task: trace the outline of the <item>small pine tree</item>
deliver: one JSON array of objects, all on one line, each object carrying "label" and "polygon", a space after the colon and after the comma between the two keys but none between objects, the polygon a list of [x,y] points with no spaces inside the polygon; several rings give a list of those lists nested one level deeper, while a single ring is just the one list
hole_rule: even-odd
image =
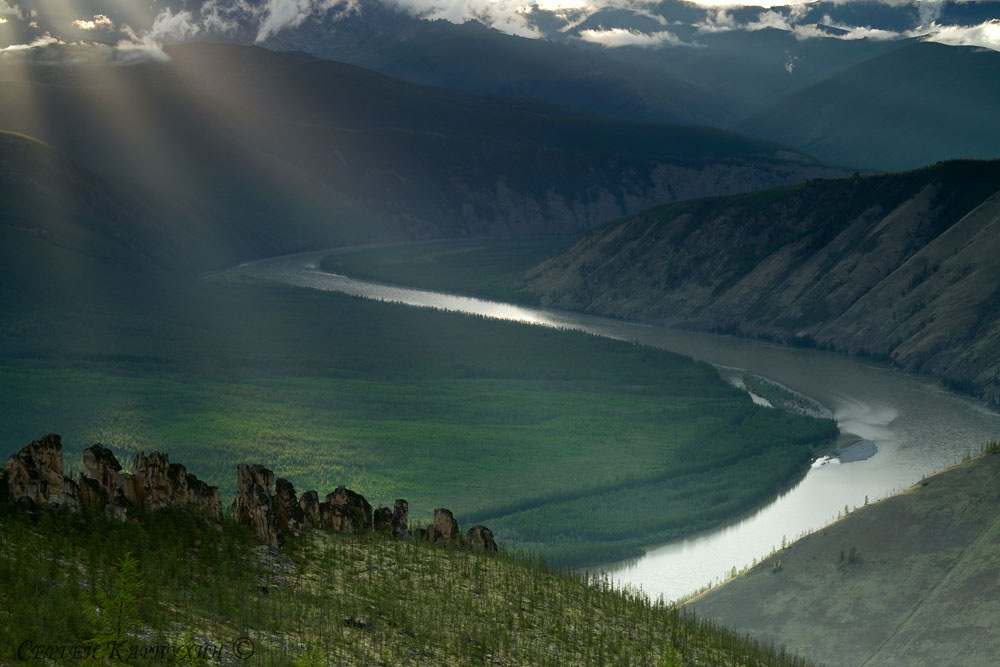
[{"label": "small pine tree", "polygon": [[105,591],[102,586],[95,587],[95,600],[97,608],[88,608],[89,615],[95,627],[95,634],[90,640],[90,644],[103,646],[116,642],[123,642],[141,621],[140,611],[143,589],[138,560],[129,553],[125,553],[118,561],[117,568],[111,583],[110,591]]}]

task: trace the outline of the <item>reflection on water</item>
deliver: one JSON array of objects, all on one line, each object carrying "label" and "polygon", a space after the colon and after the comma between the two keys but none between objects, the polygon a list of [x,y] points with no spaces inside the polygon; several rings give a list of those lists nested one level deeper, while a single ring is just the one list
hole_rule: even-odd
[{"label": "reflection on water", "polygon": [[751,515],[719,529],[649,550],[642,558],[605,567],[613,579],[671,599],[682,597],[721,577],[733,567],[741,568],[804,533],[824,527],[845,510],[895,493],[979,450],[984,442],[998,438],[1000,415],[973,402],[941,390],[933,381],[828,353],[618,321],[572,313],[522,307],[447,294],[382,285],[321,272],[316,266],[325,253],[309,253],[244,264],[237,270],[248,275],[299,286],[552,327],[581,330],[592,334],[634,341],[674,351],[724,367],[749,370],[815,399],[831,410],[841,430],[874,441],[879,451],[871,459],[843,464],[834,461],[812,467],[800,483]]}]

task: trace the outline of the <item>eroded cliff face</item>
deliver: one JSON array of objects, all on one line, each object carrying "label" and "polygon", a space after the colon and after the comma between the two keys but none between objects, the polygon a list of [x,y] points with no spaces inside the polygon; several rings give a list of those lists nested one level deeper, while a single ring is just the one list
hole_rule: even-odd
[{"label": "eroded cliff face", "polygon": [[125,519],[127,507],[150,509],[181,508],[190,510],[208,519],[217,521],[221,518],[218,490],[188,473],[182,464],[170,464],[167,454],[154,452],[147,456],[141,452],[136,456],[132,474],[121,473],[122,467],[110,450],[99,444],[86,448],[82,456],[85,470],[76,481],[64,476],[62,444],[60,435],[49,434],[25,447],[7,461],[4,470],[6,496],[15,502],[59,507],[74,511],[84,509],[104,512],[113,517]]},{"label": "eroded cliff face", "polygon": [[[122,467],[111,450],[98,443],[85,449],[82,454],[85,471],[76,481],[64,476],[62,444],[60,435],[50,434],[30,444],[11,457],[0,472],[0,501],[12,501],[33,511],[46,507],[57,510],[103,512],[110,517],[126,521],[129,508],[154,511],[169,508],[188,510],[216,524],[222,519],[218,489],[200,480],[179,463],[170,463],[166,453],[136,454],[132,473],[122,473]],[[304,528],[320,528],[342,533],[379,531],[398,539],[410,539],[408,504],[405,499],[396,499],[393,508],[381,507],[374,510],[364,496],[341,485],[320,501],[316,490],[305,491],[299,499],[293,484],[262,465],[241,463],[237,467],[237,494],[231,506],[232,517],[247,526],[261,543],[275,549],[281,547],[287,537],[299,535]],[[481,525],[474,526],[463,539],[452,512],[439,507],[429,528],[420,530],[420,539],[467,548],[478,552],[497,553],[492,531]]]},{"label": "eroded cliff face", "polygon": [[526,288],[548,305],[646,321],[673,321],[692,328],[767,337],[885,359],[905,369],[931,373],[950,380],[994,402],[1000,401],[1000,163],[949,163],[902,174],[821,181],[761,193],[661,207],[599,229],[529,273]]}]

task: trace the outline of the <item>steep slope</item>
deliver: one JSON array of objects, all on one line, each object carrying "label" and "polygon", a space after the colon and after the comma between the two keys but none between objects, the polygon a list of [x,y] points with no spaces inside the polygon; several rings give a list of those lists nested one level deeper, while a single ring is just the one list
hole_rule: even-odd
[{"label": "steep slope", "polygon": [[216,45],[188,45],[171,48],[172,62],[130,66],[27,66],[2,70],[0,126],[36,136],[102,174],[198,200],[240,233],[269,240],[272,253],[325,244],[389,238],[478,235],[531,235],[582,229],[664,200],[746,190],[798,180],[809,174],[829,173],[813,161],[772,144],[703,128],[616,122],[533,102],[518,102],[402,83],[362,69],[298,54],[280,54],[257,48]]},{"label": "steep slope", "polygon": [[999,401],[1000,283],[1000,162],[953,162],[899,174],[821,181],[748,195],[665,206],[600,228],[563,253],[530,271],[527,289],[552,305],[647,320],[678,320],[691,327],[776,338],[888,359],[904,368],[937,374],[968,390]]},{"label": "steep slope", "polygon": [[787,143],[833,164],[874,169],[909,169],[941,160],[960,158],[994,159],[1000,156],[1000,128],[995,121],[995,110],[1000,104],[1000,53],[990,50],[918,42],[851,67],[785,97],[736,126],[738,131]]},{"label": "steep slope", "polygon": [[[764,639],[780,637],[791,649],[820,662],[845,666],[904,666],[922,664],[980,666],[993,665],[999,652],[1000,584],[996,576],[1000,554],[1000,455],[992,454],[941,473],[905,493],[855,511],[838,522],[791,545],[749,572],[690,604],[699,613]],[[779,572],[773,565],[780,560]]]}]

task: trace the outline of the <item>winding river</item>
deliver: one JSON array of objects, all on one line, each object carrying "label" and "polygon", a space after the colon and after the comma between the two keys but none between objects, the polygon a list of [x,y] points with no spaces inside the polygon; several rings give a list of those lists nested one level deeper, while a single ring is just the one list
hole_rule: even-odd
[{"label": "winding river", "polygon": [[383,285],[320,272],[317,267],[326,251],[271,258],[241,265],[234,270],[245,275],[307,288],[341,292],[374,299],[469,313],[537,325],[565,328],[659,347],[712,363],[721,369],[743,369],[778,382],[821,403],[832,412],[841,430],[875,442],[879,451],[871,458],[850,463],[817,462],[799,483],[757,511],[727,525],[693,537],[649,549],[643,557],[605,566],[609,576],[622,585],[638,586],[653,597],[662,595],[669,600],[683,597],[770,553],[777,546],[829,524],[846,510],[891,495],[979,450],[984,442],[1000,437],[1000,415],[977,403],[942,390],[934,380],[889,369],[826,352],[789,348],[729,337],[688,332],[567,312],[530,308],[434,292]]}]

